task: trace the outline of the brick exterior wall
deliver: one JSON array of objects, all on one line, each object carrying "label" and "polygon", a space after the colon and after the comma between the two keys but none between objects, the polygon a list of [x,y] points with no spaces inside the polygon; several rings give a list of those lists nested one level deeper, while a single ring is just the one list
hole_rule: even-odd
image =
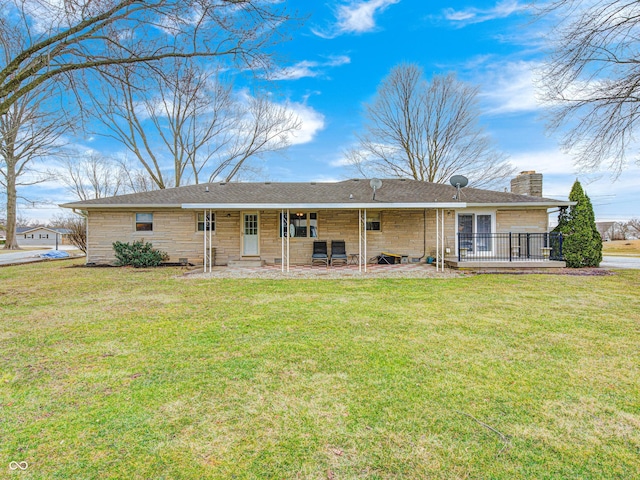
[{"label": "brick exterior wall", "polygon": [[510,232],[517,233],[539,233],[548,231],[548,215],[546,209],[539,209],[535,210],[498,210],[496,216],[496,229],[498,233],[506,233]]},{"label": "brick exterior wall", "polygon": [[525,171],[520,173],[517,177],[511,180],[511,192],[515,194],[542,197],[543,195],[543,175],[535,172],[536,171]]},{"label": "brick exterior wall", "polygon": [[[197,212],[179,209],[153,210],[153,231],[135,231],[135,213],[152,212],[148,210],[110,210],[90,210],[88,218],[88,249],[87,262],[99,264],[113,263],[115,259],[112,245],[114,241],[131,242],[138,240],[152,243],[154,247],[169,253],[171,263],[186,257],[190,263],[199,264],[203,262],[203,232],[197,232]],[[436,210],[388,210],[380,211],[381,231],[367,231],[367,257],[373,257],[385,251],[417,258],[436,254]],[[226,265],[229,260],[240,259],[242,250],[241,220],[243,211],[215,211],[216,230],[212,235],[212,244],[215,249],[215,265]],[[338,210],[318,210],[318,239],[327,241],[330,250],[330,240],[345,240],[347,253],[358,253],[358,211]],[[547,232],[547,216],[546,209],[529,210],[497,210],[496,215],[496,232]],[[259,232],[260,258],[270,265],[282,257],[279,233],[279,211],[259,211]],[[291,264],[310,264],[314,238],[289,238]],[[445,246],[455,253],[455,210],[445,210]]]}]

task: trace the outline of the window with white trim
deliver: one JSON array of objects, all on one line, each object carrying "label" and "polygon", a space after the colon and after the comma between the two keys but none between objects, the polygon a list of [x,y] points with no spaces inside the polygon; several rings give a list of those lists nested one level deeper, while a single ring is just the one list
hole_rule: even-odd
[{"label": "window with white trim", "polygon": [[135,213],[135,231],[153,231],[153,213]]},{"label": "window with white trim", "polygon": [[287,234],[291,237],[312,238],[317,238],[318,234],[318,227],[317,212],[296,212],[294,213],[290,213],[290,221],[287,222],[287,215],[283,213],[280,217],[280,237]]},{"label": "window with white trim", "polygon": [[[197,213],[197,231],[205,231],[205,213]],[[216,218],[214,212],[211,212],[209,218],[207,218],[207,222],[210,230],[213,232],[215,231],[215,224]]]},{"label": "window with white trim", "polygon": [[369,210],[366,214],[366,231],[381,231],[381,212],[369,212]]},{"label": "window with white trim", "polygon": [[461,248],[466,249],[468,253],[481,252],[488,252],[493,250],[493,245],[492,236],[494,220],[494,213],[486,212],[466,213],[459,213],[457,217],[458,233],[457,245]]}]

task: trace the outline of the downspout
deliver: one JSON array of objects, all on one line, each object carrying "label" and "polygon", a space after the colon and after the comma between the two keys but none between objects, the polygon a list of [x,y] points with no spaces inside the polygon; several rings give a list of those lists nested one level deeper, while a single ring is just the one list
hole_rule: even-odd
[{"label": "downspout", "polygon": [[427,209],[424,209],[423,214],[423,252],[422,256],[418,259],[419,261],[426,257],[426,243],[427,245],[426,238],[426,223]]},{"label": "downspout", "polygon": [[204,224],[203,231],[203,273],[207,273],[207,242],[206,221],[206,210],[203,210],[203,226]]}]

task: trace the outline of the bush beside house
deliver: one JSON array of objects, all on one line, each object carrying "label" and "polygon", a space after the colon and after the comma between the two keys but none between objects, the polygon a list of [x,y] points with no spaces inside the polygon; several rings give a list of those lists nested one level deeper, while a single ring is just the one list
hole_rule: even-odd
[{"label": "bush beside house", "polygon": [[152,244],[148,242],[143,244],[141,241],[136,241],[131,244],[117,241],[113,245],[118,266],[132,266],[136,268],[147,267],[154,267],[158,266],[164,261],[168,260],[168,255],[164,252],[153,248]]}]

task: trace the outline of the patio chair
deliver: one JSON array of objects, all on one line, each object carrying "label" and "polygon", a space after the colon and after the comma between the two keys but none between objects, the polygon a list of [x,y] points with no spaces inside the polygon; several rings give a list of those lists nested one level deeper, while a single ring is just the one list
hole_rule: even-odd
[{"label": "patio chair", "polygon": [[346,252],[345,241],[341,240],[333,240],[331,243],[331,257],[330,262],[332,266],[336,263],[342,263],[347,266],[348,261],[348,257]]},{"label": "patio chair", "polygon": [[316,264],[322,264],[328,267],[329,265],[329,258],[327,252],[327,241],[314,241],[313,243],[312,266]]}]

